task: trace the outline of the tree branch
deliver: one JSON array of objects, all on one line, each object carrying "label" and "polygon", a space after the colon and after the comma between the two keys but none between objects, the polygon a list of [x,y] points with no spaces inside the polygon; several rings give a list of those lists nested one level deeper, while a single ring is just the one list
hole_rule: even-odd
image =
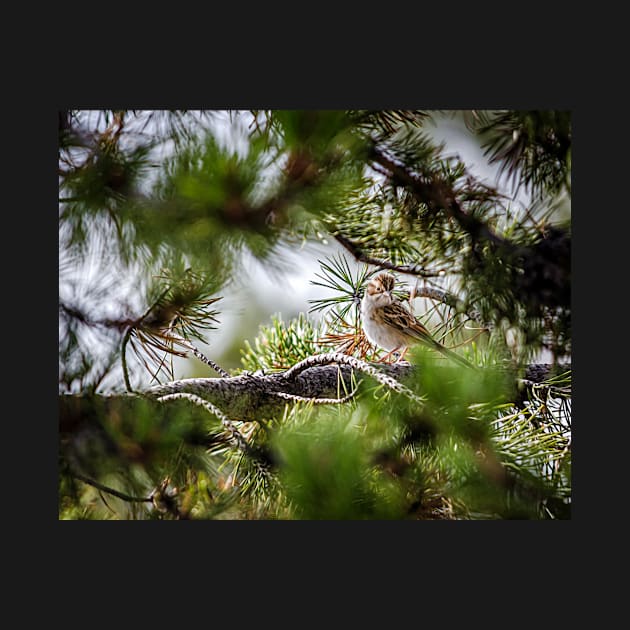
[{"label": "tree branch", "polygon": [[[269,374],[250,374],[226,378],[196,378],[179,380],[151,387],[145,392],[148,396],[157,398],[170,394],[185,392],[201,397],[221,409],[226,416],[234,420],[251,421],[275,416],[283,411],[285,404],[295,397],[310,399],[316,403],[321,399],[330,399],[325,402],[340,402],[338,391],[353,391],[352,377],[355,371],[364,372],[389,387],[422,403],[422,399],[418,397],[400,382],[411,375],[416,368],[406,363],[390,364],[369,364],[349,356],[336,353],[328,353],[308,358],[284,372]],[[551,364],[535,364],[528,367],[524,378],[536,382],[541,382],[552,372]],[[329,365],[334,362],[343,364]]]},{"label": "tree branch", "polygon": [[[397,380],[408,372],[409,368],[406,364],[382,365],[376,367],[349,356],[336,353],[328,353],[310,358],[297,364],[285,372],[269,374],[249,374],[225,378],[196,378],[179,380],[151,387],[145,392],[147,396],[158,398],[166,395],[183,392],[193,394],[209,401],[224,412],[231,419],[245,421],[257,420],[282,413],[285,405],[293,397],[323,404],[342,402],[338,395],[339,391],[353,392],[353,369],[366,372],[394,389],[410,391]],[[345,365],[329,365],[335,361]]]},{"label": "tree branch", "polygon": [[439,277],[441,273],[427,271],[418,265],[397,265],[385,260],[374,258],[368,255],[355,243],[343,235],[339,234],[333,234],[333,236],[357,261],[376,266],[380,268],[398,272],[427,278],[432,277]]},{"label": "tree branch", "polygon": [[481,314],[475,306],[465,311],[463,302],[454,294],[447,291],[431,287],[418,287],[413,290],[413,297],[422,297],[431,299],[442,303],[454,309],[458,312],[467,315],[470,320],[480,323],[487,331],[493,328],[492,324],[483,320]]},{"label": "tree branch", "polygon": [[377,148],[373,146],[370,152],[370,158],[389,172],[391,177],[412,191],[416,198],[433,210],[440,208],[444,209],[448,214],[458,222],[462,229],[469,233],[473,240],[481,239],[510,250],[515,250],[514,244],[496,234],[482,221],[476,217],[465,212],[461,207],[452,192],[434,183],[426,183],[407,170],[403,165],[395,162],[384,154]]},{"label": "tree branch", "polygon": [[[284,372],[269,374],[250,374],[220,378],[193,378],[178,380],[150,387],[144,394],[147,398],[155,399],[158,404],[163,404],[159,399],[176,394],[191,394],[211,404],[214,414],[218,409],[220,421],[256,421],[277,416],[283,413],[286,404],[304,401],[324,404],[341,403],[350,399],[354,393],[354,377],[357,371],[369,374],[374,379],[422,404],[422,400],[401,383],[418,369],[409,363],[379,364],[368,364],[353,357],[336,353],[327,353],[308,358]],[[86,415],[94,403],[91,396],[62,396],[66,404],[61,409],[61,421],[67,413],[76,416]],[[533,364],[528,367],[523,377],[528,381],[539,383],[545,380],[552,372],[553,366],[549,364]],[[352,392],[340,399],[338,392]],[[571,370],[570,365],[561,368]],[[130,394],[122,394],[126,398]]]},{"label": "tree branch", "polygon": [[100,491],[104,492],[128,502],[152,502],[152,497],[137,497],[131,496],[109,487],[79,473],[73,471],[70,472],[71,476],[88,485],[92,486]]}]

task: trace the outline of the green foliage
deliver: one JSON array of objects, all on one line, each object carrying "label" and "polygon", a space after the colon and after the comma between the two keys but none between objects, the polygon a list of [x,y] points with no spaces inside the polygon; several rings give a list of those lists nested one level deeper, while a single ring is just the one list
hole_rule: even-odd
[{"label": "green foliage", "polygon": [[215,328],[218,321],[216,317],[219,312],[207,309],[221,298],[211,298],[218,288],[216,278],[205,276],[189,268],[183,269],[177,266],[178,261],[174,261],[172,266],[164,271],[163,275],[158,278],[164,282],[164,288],[154,302],[149,317],[145,318],[145,322],[160,327],[170,327],[185,339],[194,339],[203,340],[202,331]]},{"label": "green foliage", "polygon": [[216,278],[209,278],[188,268],[182,269],[180,260],[173,260],[172,265],[157,277],[159,284],[151,285],[150,290],[157,296],[150,296],[151,305],[144,315],[129,325],[121,350],[125,353],[127,342],[140,361],[152,372],[155,379],[163,371],[168,378],[174,378],[173,369],[166,359],[173,356],[186,356],[186,341],[203,340],[203,331],[216,328],[218,311],[208,308],[222,298],[210,298],[217,286]]},{"label": "green foliage", "polygon": [[288,147],[307,150],[319,156],[325,156],[339,144],[348,142],[344,132],[350,129],[350,122],[345,112],[340,110],[316,111],[288,110],[279,110],[273,113],[273,118],[281,132],[283,140]]},{"label": "green foliage", "polygon": [[[131,502],[101,491],[93,485],[81,483],[77,476],[97,480],[101,484],[129,496],[147,499],[166,478],[173,488],[188,487],[193,472],[215,475],[218,464],[205,454],[205,450],[218,438],[212,435],[217,420],[185,401],[175,401],[168,405],[159,405],[141,398],[117,398],[87,397],[82,399],[68,396],[60,400],[61,437],[60,486],[60,518],[67,518],[76,513],[76,503],[84,505],[83,518],[144,518],[153,513],[154,504],[149,500]],[[76,495],[76,502],[62,499],[69,493]]]},{"label": "green foliage", "polygon": [[100,134],[95,134],[89,143],[84,141],[75,141],[67,134],[60,134],[60,145],[65,165],[73,167],[66,172],[60,187],[61,197],[67,196],[71,203],[81,203],[83,211],[100,210],[111,205],[118,206],[124,199],[138,192],[143,177],[151,166],[149,154],[151,148],[145,144],[134,146],[120,146],[119,138],[122,127],[122,118],[116,114],[116,122],[112,123]]},{"label": "green foliage", "polygon": [[[562,423],[557,413],[542,407],[521,409],[514,405],[513,379],[504,370],[492,369],[472,375],[464,368],[447,366],[436,368],[435,361],[428,358],[422,349],[416,349],[413,360],[419,367],[416,387],[422,389],[427,401],[421,416],[422,433],[430,435],[440,461],[447,463],[445,474],[450,476],[449,493],[453,502],[462,506],[463,513],[490,518],[520,518],[565,517],[570,479],[566,477],[560,481],[555,472],[556,461],[566,455],[570,439],[570,426]],[[544,507],[549,499],[558,499],[559,510],[553,514]],[[413,427],[416,410],[407,417],[402,407],[403,422]],[[553,398],[556,402],[565,395],[554,388]]]},{"label": "green foliage", "polygon": [[535,195],[556,194],[564,187],[570,188],[571,150],[571,114],[566,111],[499,111],[479,114],[474,128],[485,138],[484,147],[491,163],[496,162],[500,163],[500,172],[505,172],[513,181],[531,188]]},{"label": "green foliage", "polygon": [[[220,112],[110,110],[101,112],[72,111],[59,114],[60,337],[59,390],[81,395],[60,397],[59,517],[63,519],[277,518],[290,519],[437,519],[569,518],[571,501],[571,373],[554,367],[547,382],[527,382],[527,364],[546,350],[555,364],[571,355],[571,228],[570,224],[571,118],[567,111],[475,111],[466,113],[471,139],[480,141],[491,164],[534,197],[531,204],[512,201],[513,191],[496,189],[472,175],[469,166],[433,140],[428,122],[439,121],[441,113],[412,110],[364,111],[277,111],[229,112],[230,121],[245,131],[233,147],[216,132]],[[159,378],[176,379],[174,358],[189,355],[191,343],[221,325],[215,305],[240,272],[244,252],[273,269],[282,251],[312,240],[336,242],[346,250],[320,260],[321,269],[310,281],[330,293],[310,305],[319,322],[302,313],[286,323],[278,313],[241,347],[243,370],[251,373],[284,371],[303,359],[332,350],[374,363],[386,354],[372,347],[362,333],[359,305],[367,280],[383,267],[399,274],[397,293],[445,345],[457,347],[481,369],[472,372],[420,347],[407,355],[413,366],[404,382],[416,398],[397,391],[356,369],[352,383],[361,382],[352,400],[330,406],[287,399],[282,411],[248,422],[190,399],[158,401],[142,396],[96,396],[133,389],[140,392]],[[407,290],[413,282],[425,297],[420,305]]]},{"label": "green foliage", "polygon": [[285,370],[299,361],[325,350],[320,343],[321,330],[302,313],[288,323],[283,322],[280,315],[273,315],[270,326],[261,326],[258,335],[252,345],[248,340],[244,341],[241,361],[245,370],[253,372],[260,370],[267,372]]},{"label": "green foliage", "polygon": [[399,395],[368,385],[357,404],[341,409],[319,409],[308,406],[283,418],[272,440],[279,464],[279,480],[288,503],[288,517],[313,519],[420,518],[439,519],[568,518],[570,502],[570,472],[569,429],[558,422],[555,413],[519,409],[509,402],[510,387],[508,379],[500,373],[481,374],[474,380],[463,369],[437,366],[432,358],[416,356],[418,368],[415,387],[424,394],[428,404],[421,409]]},{"label": "green foliage", "polygon": [[296,431],[288,427],[278,433],[274,442],[282,464],[280,476],[295,517],[306,519],[338,520],[345,519],[390,519],[403,517],[404,498],[396,484],[389,484],[382,474],[371,466],[370,453],[366,446],[366,441],[353,423],[353,417],[345,413],[341,416],[320,412],[314,420]]},{"label": "green foliage", "polygon": [[210,258],[214,263],[213,253],[246,246],[257,255],[263,256],[273,244],[274,238],[267,222],[266,210],[256,205],[265,192],[261,171],[263,157],[261,141],[252,140],[244,157],[221,147],[211,134],[192,141],[165,162],[163,174],[156,184],[152,195],[139,206],[130,208],[130,216],[134,218],[143,237],[157,245],[165,240],[174,247],[195,255],[201,260]]},{"label": "green foliage", "polygon": [[356,308],[362,297],[365,284],[373,273],[365,265],[354,274],[350,268],[346,257],[340,254],[331,257],[330,261],[318,261],[323,272],[315,274],[318,280],[311,280],[311,284],[329,289],[334,293],[331,297],[314,300],[311,300],[312,305],[310,312],[316,312],[333,308],[337,316],[342,318],[346,316],[352,307]]}]

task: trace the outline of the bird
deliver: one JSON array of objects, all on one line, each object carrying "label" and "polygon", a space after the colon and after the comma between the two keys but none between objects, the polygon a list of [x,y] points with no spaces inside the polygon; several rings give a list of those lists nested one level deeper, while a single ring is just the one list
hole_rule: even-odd
[{"label": "bird", "polygon": [[361,317],[363,330],[368,340],[373,344],[389,352],[388,356],[397,351],[403,351],[398,360],[403,357],[409,346],[418,343],[422,343],[438,351],[443,355],[462,365],[471,368],[476,368],[473,364],[436,341],[422,323],[394,296],[395,277],[391,274],[386,272],[382,272],[367,283],[365,291],[361,301]]}]

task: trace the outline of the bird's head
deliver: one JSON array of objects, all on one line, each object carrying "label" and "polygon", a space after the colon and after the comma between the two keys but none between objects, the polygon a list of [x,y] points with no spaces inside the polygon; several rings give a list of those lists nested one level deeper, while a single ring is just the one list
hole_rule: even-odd
[{"label": "bird's head", "polygon": [[367,299],[371,301],[376,307],[383,307],[390,304],[395,300],[392,294],[395,284],[395,280],[394,276],[386,272],[382,272],[368,282],[366,289],[366,293]]}]

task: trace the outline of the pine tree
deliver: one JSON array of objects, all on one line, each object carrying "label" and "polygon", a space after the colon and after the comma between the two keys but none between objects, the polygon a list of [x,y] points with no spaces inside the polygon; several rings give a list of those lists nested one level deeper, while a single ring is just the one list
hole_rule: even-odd
[{"label": "pine tree", "polygon": [[[59,519],[565,519],[571,516],[571,225],[571,116],[565,111],[233,111],[228,116],[245,131],[236,146],[225,142],[217,131],[215,111],[59,111]],[[253,255],[270,271],[278,269],[287,250],[320,241],[336,242],[339,252],[320,261],[321,269],[310,281],[329,290],[329,297],[312,301],[310,311],[286,321],[278,315],[262,325],[255,339],[243,341],[241,367],[227,370],[198,349],[208,331],[222,326],[221,298],[233,289],[245,255]],[[359,306],[368,280],[383,269],[397,277],[396,294],[443,344],[478,367],[470,370],[423,346],[413,347],[403,360],[371,345],[363,333]],[[479,179],[465,163],[432,138],[430,127],[445,116],[461,118],[503,177],[494,187]],[[206,365],[207,378],[181,378],[177,373],[177,358],[192,356]],[[525,191],[527,203],[516,200],[515,191]]]}]

